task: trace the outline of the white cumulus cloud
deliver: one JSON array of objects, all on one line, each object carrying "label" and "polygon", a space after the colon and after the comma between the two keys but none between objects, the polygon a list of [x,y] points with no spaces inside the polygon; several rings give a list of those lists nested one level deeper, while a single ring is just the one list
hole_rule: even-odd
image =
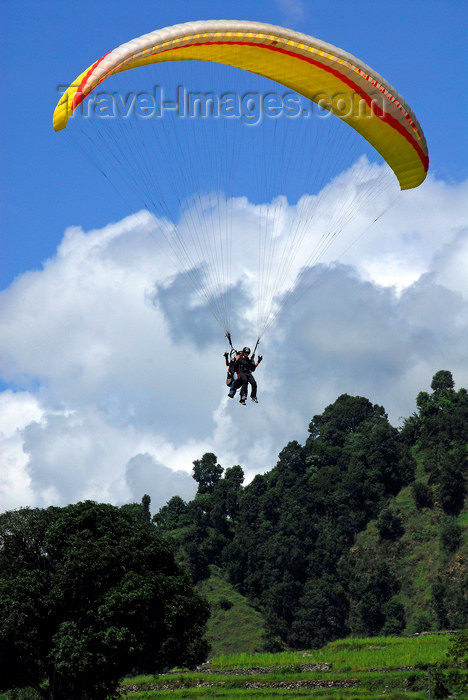
[{"label": "white cumulus cloud", "polygon": [[[466,270],[468,266],[468,183],[450,185],[431,178],[414,192],[403,193],[389,210],[359,239],[364,224],[359,216],[322,259],[321,264],[295,278],[312,253],[313,236],[306,240],[282,288],[296,287],[292,303],[262,339],[259,349],[265,357],[257,372],[260,404],[243,407],[226,397],[223,333],[213,320],[202,297],[195,297],[185,279],[162,253],[158,240],[162,223],[145,211],[89,233],[75,227],[67,230],[55,256],[38,271],[24,273],[0,294],[0,372],[12,388],[0,394],[0,510],[27,505],[63,504],[85,498],[121,503],[151,494],[154,511],[175,493],[190,499],[196,485],[190,475],[193,460],[210,450],[225,468],[239,463],[249,476],[272,468],[281,449],[291,439],[305,440],[310,419],[343,392],[364,395],[385,407],[394,423],[413,412],[417,392],[428,387],[432,376],[438,369],[450,369],[458,386],[468,384],[468,295]],[[247,258],[233,267],[235,344],[254,343],[249,296],[256,288],[254,264]],[[239,198],[232,206],[235,241],[248,241],[262,208]],[[287,235],[287,222],[295,215],[294,208],[283,201],[279,238]],[[346,195],[345,181],[335,182],[333,196],[337,206]],[[378,209],[388,205],[385,193]]]},{"label": "white cumulus cloud", "polygon": [[285,18],[285,23],[292,23],[300,21],[304,17],[305,13],[305,6],[303,0],[275,0],[278,7],[283,13]]}]

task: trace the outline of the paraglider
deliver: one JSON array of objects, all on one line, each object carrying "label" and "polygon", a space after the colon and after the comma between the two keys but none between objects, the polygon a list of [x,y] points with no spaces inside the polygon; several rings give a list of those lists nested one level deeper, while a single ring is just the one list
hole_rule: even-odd
[{"label": "paraglider", "polygon": [[230,360],[228,362],[228,353],[224,354],[228,368],[227,379],[227,384],[230,388],[228,395],[229,399],[234,397],[238,389],[240,389],[240,404],[245,405],[248,393],[248,387],[250,384],[251,390],[250,396],[253,403],[258,403],[257,394],[257,383],[252,374],[264,358],[260,354],[255,362],[255,353],[250,357],[251,350],[246,345],[241,351],[231,350]]},{"label": "paraglider", "polygon": [[[125,190],[133,188],[146,207],[158,217],[157,234],[171,253],[175,269],[182,273],[230,339],[237,298],[249,298],[252,303],[247,317],[253,326],[255,305],[257,343],[283,310],[292,303],[300,271],[316,264],[351,220],[369,207],[372,220],[382,214],[375,208],[379,195],[397,182],[401,191],[417,187],[424,181],[428,168],[428,150],[423,131],[409,105],[385,79],[356,57],[319,39],[281,27],[252,21],[214,20],[189,22],[153,31],[109,51],[83,71],[63,94],[52,117],[55,131],[71,131],[82,140],[79,147],[113,181],[126,181]],[[79,119],[80,110],[101,84],[118,78],[128,80],[125,100],[120,94],[120,107],[134,104],[141,110],[136,116],[126,112],[120,120],[96,108],[92,119]],[[208,78],[209,92],[189,93],[182,79],[182,66],[197,79],[193,66],[213,66]],[[181,101],[161,99],[159,112],[155,97],[161,94],[163,64],[170,66]],[[246,363],[248,358],[237,359],[237,384],[242,376],[241,402],[250,383],[254,402],[257,386]],[[139,79],[151,65],[156,72],[155,91],[138,92]],[[207,111],[196,122],[186,109],[191,105]],[[235,80],[239,82],[239,115],[230,85]],[[249,116],[258,115],[259,94],[263,118],[249,128]],[[241,280],[241,291],[233,298],[233,279]],[[364,155],[354,149],[353,131],[358,145],[369,147]],[[244,223],[235,237],[232,232],[242,212]],[[260,81],[260,90],[253,91],[247,76]],[[272,92],[272,84],[294,92],[285,94]],[[306,119],[318,113],[331,119]],[[296,96],[307,100],[307,110]],[[109,90],[114,106],[118,101]]]},{"label": "paraglider", "polygon": [[[280,27],[256,22],[212,20],[182,24],[149,33],[120,46],[96,61],[73,82],[61,98],[54,112],[53,123],[55,132],[65,128],[72,113],[95,88],[111,75],[157,62],[191,60],[212,61],[227,64],[262,75],[278,82],[317,102],[343,120],[364,136],[383,156],[395,173],[403,190],[416,187],[425,179],[428,167],[428,152],[423,132],[410,108],[399,94],[380,76],[356,58],[338,48],[309,36]],[[361,98],[356,112],[356,95]],[[379,119],[367,119],[373,112]]]}]

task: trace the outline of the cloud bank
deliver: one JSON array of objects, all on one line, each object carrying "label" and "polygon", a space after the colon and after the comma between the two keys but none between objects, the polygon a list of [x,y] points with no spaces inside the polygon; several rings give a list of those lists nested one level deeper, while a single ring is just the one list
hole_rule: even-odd
[{"label": "cloud bank", "polygon": [[[196,485],[190,475],[193,460],[212,450],[225,468],[240,463],[249,477],[273,467],[279,450],[291,439],[306,440],[308,421],[341,393],[360,394],[385,407],[393,424],[414,411],[417,392],[428,387],[435,371],[450,369],[458,386],[468,384],[468,182],[452,185],[429,178],[424,185],[399,197],[389,211],[360,238],[363,223],[358,218],[316,267],[307,269],[293,282],[309,254],[306,245],[287,283],[296,285],[293,303],[278,319],[260,344],[265,359],[257,371],[260,404],[244,407],[226,397],[223,334],[177,268],[170,264],[159,243],[161,222],[145,211],[88,233],[76,227],[67,230],[55,256],[38,271],[24,273],[0,294],[0,373],[10,388],[0,394],[0,432],[1,442],[0,511],[27,505],[63,504],[87,498],[122,504],[150,493],[154,512],[176,493],[187,499],[193,496]],[[233,270],[235,343],[251,343],[248,301],[253,273],[245,264]],[[259,206],[240,198],[233,205],[235,232],[246,237],[260,215]],[[284,207],[285,220],[294,213],[287,203]],[[336,184],[337,202],[345,190]]]}]

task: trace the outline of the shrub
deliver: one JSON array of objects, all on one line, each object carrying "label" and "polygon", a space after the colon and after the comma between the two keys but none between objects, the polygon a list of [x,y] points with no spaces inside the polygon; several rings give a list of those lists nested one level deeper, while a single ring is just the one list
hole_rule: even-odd
[{"label": "shrub", "polygon": [[440,537],[442,546],[445,551],[453,553],[457,550],[461,543],[462,537],[462,528],[458,524],[454,523],[447,523],[442,528]]},{"label": "shrub", "polygon": [[394,541],[402,536],[404,532],[404,528],[401,519],[389,509],[384,509],[380,514],[377,523],[377,528],[379,532],[380,538],[385,540]]},{"label": "shrub", "polygon": [[384,606],[386,618],[385,623],[382,629],[381,633],[386,636],[401,634],[405,626],[405,614],[404,607],[400,600],[394,595]]},{"label": "shrub", "polygon": [[468,629],[458,631],[454,637],[451,641],[447,652],[447,656],[456,660],[457,661],[464,657],[468,657]]},{"label": "shrub", "polygon": [[415,615],[414,620],[413,627],[413,631],[416,633],[427,632],[433,630],[434,626],[432,616],[427,612],[423,611]]},{"label": "shrub", "polygon": [[10,700],[41,700],[42,697],[39,692],[35,689],[31,687],[25,687],[23,688],[17,688],[13,689],[8,692],[6,697]]},{"label": "shrub", "polygon": [[431,673],[432,677],[432,681],[433,691],[434,697],[442,699],[449,697],[450,691],[447,684],[447,681],[443,672],[435,668]]},{"label": "shrub", "polygon": [[433,501],[432,492],[430,488],[425,484],[421,482],[415,482],[412,486],[412,492],[416,507],[419,510],[426,507],[431,508],[433,507]]}]

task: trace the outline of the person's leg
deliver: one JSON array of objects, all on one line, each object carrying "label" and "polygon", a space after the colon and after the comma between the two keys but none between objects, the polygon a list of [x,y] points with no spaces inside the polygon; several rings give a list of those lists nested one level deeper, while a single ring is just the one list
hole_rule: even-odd
[{"label": "person's leg", "polygon": [[238,373],[234,373],[233,379],[228,396],[232,398],[234,398],[235,395],[237,390],[241,384],[241,383],[237,374]]},{"label": "person's leg", "polygon": [[255,379],[252,374],[251,376],[250,374],[249,381],[251,385],[251,391],[250,395],[252,400],[256,402],[257,398],[257,384]]},{"label": "person's leg", "polygon": [[240,399],[240,400],[244,404],[247,397],[248,389],[248,376],[244,373],[240,372],[242,373],[239,373],[239,381],[241,382]]}]

